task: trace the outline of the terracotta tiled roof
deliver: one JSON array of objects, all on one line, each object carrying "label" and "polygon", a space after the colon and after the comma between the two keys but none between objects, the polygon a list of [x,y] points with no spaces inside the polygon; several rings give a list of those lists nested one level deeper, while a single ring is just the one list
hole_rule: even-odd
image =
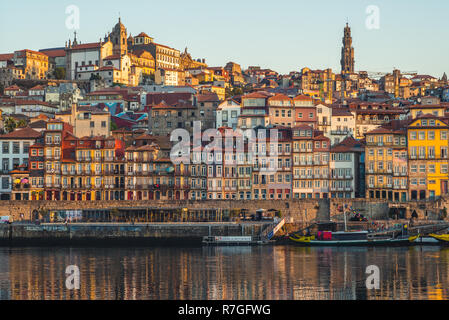
[{"label": "terracotta tiled roof", "polygon": [[380,127],[378,128],[377,128],[366,133],[367,134],[389,134],[393,133],[393,131],[389,129],[381,127]]},{"label": "terracotta tiled roof", "polygon": [[4,61],[11,60],[13,59],[14,55],[13,53],[8,53],[10,54],[0,54],[0,61]]},{"label": "terracotta tiled roof", "polygon": [[98,42],[96,43],[89,43],[77,45],[72,47],[71,49],[74,50],[81,50],[92,49],[96,49],[100,48],[103,44]]},{"label": "terracotta tiled roof", "polygon": [[143,37],[152,38],[150,37],[146,34],[147,33],[142,32],[140,34],[135,37]]},{"label": "terracotta tiled roof", "polygon": [[219,101],[218,95],[216,93],[212,92],[210,93],[198,94],[197,97],[197,101],[200,102],[214,102]]},{"label": "terracotta tiled roof", "polygon": [[173,105],[182,102],[188,102],[192,99],[192,95],[191,93],[183,92],[178,92],[174,93],[148,93],[146,96],[146,103],[151,106],[160,104],[163,100],[166,104],[170,105]]},{"label": "terracotta tiled roof", "polygon": [[21,50],[17,52],[24,53],[31,53],[40,55],[45,56],[47,56],[44,53],[28,49],[23,49],[25,50]]},{"label": "terracotta tiled roof", "polygon": [[292,99],[295,101],[312,101],[313,99],[312,97],[304,95],[299,95],[294,98]]},{"label": "terracotta tiled roof", "polygon": [[274,96],[269,98],[268,101],[289,101],[292,99],[287,96],[283,94],[282,94],[279,93]]},{"label": "terracotta tiled roof", "polygon": [[41,85],[37,85],[35,86],[28,90],[44,90],[45,88]]},{"label": "terracotta tiled roof", "polygon": [[40,52],[48,56],[49,57],[55,58],[56,57],[65,57],[66,55],[66,51],[63,49],[50,49],[48,50],[41,50]]},{"label": "terracotta tiled roof", "polygon": [[11,86],[10,86],[4,89],[4,91],[19,91],[21,90],[20,87],[16,86],[18,85],[13,85]]},{"label": "terracotta tiled roof", "polygon": [[18,129],[7,134],[2,135],[1,134],[0,139],[32,139],[37,138],[41,136],[41,133],[31,128],[27,127],[22,129]]},{"label": "terracotta tiled roof", "polygon": [[332,108],[332,116],[353,116],[353,114],[348,110],[350,109],[344,108]]},{"label": "terracotta tiled roof", "polygon": [[122,57],[118,54],[114,54],[116,55],[112,55],[105,58],[102,60],[116,60],[121,58]]},{"label": "terracotta tiled roof", "polygon": [[243,96],[242,99],[252,98],[259,99],[266,98],[270,97],[270,95],[266,93],[258,92],[254,92]]}]

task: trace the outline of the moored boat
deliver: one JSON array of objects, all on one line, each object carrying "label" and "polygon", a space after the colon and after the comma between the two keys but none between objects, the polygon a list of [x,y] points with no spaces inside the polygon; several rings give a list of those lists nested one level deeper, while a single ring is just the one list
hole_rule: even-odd
[{"label": "moored boat", "polygon": [[419,235],[413,236],[403,236],[396,238],[369,238],[369,233],[366,231],[359,231],[357,232],[320,232],[315,236],[309,236],[311,235],[304,236],[294,235],[290,237],[290,240],[296,244],[306,246],[378,246],[399,245],[404,246],[413,244],[419,237]]},{"label": "moored boat", "polygon": [[430,237],[436,240],[440,243],[444,244],[448,244],[449,246],[449,234],[444,234],[440,235],[434,234],[429,234]]}]

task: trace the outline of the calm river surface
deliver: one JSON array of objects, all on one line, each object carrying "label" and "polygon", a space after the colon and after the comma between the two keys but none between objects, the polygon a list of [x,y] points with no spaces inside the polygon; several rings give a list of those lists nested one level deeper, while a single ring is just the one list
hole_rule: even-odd
[{"label": "calm river surface", "polygon": [[[261,247],[175,248],[0,248],[0,299],[35,299],[39,300],[62,299],[210,299],[267,300],[348,299],[449,299],[449,248],[431,247],[385,248],[303,248],[291,246]],[[367,276],[365,272],[368,265],[377,265],[380,270],[380,290],[367,290],[365,283]],[[80,290],[66,290],[66,267],[70,265],[77,265],[80,270]]]}]

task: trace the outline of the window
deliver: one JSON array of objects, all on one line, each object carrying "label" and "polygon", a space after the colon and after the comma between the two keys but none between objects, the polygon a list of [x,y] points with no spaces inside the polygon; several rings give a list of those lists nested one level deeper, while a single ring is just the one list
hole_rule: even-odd
[{"label": "window", "polygon": [[420,133],[419,131],[419,140],[425,140],[425,132],[421,131]]},{"label": "window", "polygon": [[13,154],[19,154],[20,152],[20,143],[18,142],[13,142]]},{"label": "window", "polygon": [[101,127],[104,128],[106,128],[106,121],[102,121],[101,123]]},{"label": "window", "polygon": [[2,189],[8,189],[9,187],[9,178],[7,177],[3,177],[2,180]]},{"label": "window", "polygon": [[435,132],[433,131],[429,131],[428,134],[428,140],[434,140],[435,138]]},{"label": "window", "polygon": [[[30,143],[28,142],[24,142],[23,145],[23,153],[24,153],[28,154],[29,152]],[[33,151],[35,151],[34,149]]]},{"label": "window", "polygon": [[2,153],[5,154],[9,154],[9,142],[2,142]]},{"label": "window", "polygon": [[94,121],[90,121],[90,128],[94,128],[95,126],[95,122]]}]

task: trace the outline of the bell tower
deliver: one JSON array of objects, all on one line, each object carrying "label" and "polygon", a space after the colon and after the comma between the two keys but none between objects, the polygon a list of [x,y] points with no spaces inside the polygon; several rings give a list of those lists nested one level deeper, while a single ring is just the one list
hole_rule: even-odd
[{"label": "bell tower", "polygon": [[112,41],[113,45],[113,54],[123,55],[128,53],[127,32],[126,28],[125,27],[121,22],[121,18],[120,17],[118,22],[113,29],[110,35],[110,40]]},{"label": "bell tower", "polygon": [[352,46],[352,42],[351,29],[347,23],[345,28],[344,29],[343,45],[341,57],[341,73],[344,74],[350,73],[354,73],[354,66],[355,62],[354,57],[354,49]]}]

